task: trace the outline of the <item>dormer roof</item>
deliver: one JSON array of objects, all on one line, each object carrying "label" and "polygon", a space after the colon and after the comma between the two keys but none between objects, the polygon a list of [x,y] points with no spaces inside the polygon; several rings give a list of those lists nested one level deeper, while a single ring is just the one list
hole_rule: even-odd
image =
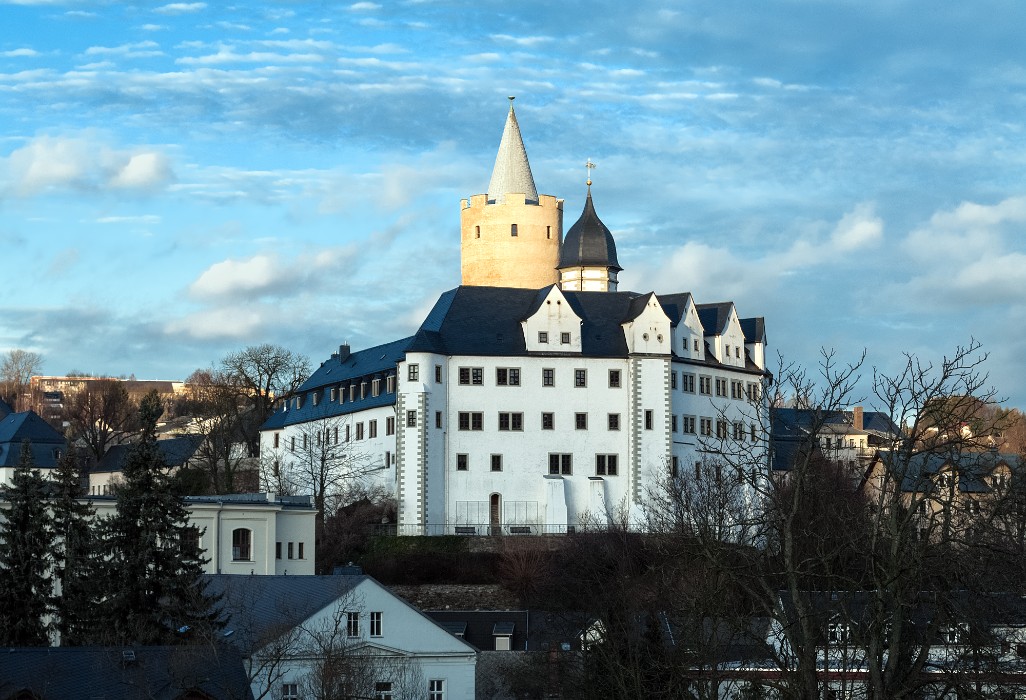
[{"label": "dormer roof", "polygon": [[599,218],[595,210],[589,186],[584,209],[581,216],[566,233],[560,252],[559,269],[574,267],[603,267],[618,271],[623,269],[618,264],[614,239],[610,231]]},{"label": "dormer roof", "polygon": [[510,107],[487,192],[488,202],[503,203],[507,193],[523,193],[527,203],[537,204],[539,198],[514,110],[511,102]]}]

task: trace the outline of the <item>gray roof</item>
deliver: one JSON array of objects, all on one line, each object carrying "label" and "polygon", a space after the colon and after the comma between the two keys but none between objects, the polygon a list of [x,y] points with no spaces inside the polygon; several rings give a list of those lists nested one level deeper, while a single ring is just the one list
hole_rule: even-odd
[{"label": "gray roof", "polygon": [[58,459],[57,450],[63,450],[66,446],[65,438],[32,410],[16,413],[12,413],[0,420],[0,466],[17,466],[20,460],[21,446],[24,441],[29,441],[35,467],[50,468],[55,467]]},{"label": "gray roof", "polygon": [[511,102],[499,148],[487,192],[488,202],[504,203],[506,193],[524,193],[526,202],[537,203],[539,198],[514,110]]},{"label": "gray roof", "polygon": [[[206,437],[200,434],[187,434],[157,441],[156,446],[166,467],[180,467],[186,464],[193,456]],[[110,448],[90,471],[93,473],[122,471],[134,444],[120,444]]]},{"label": "gray roof", "polygon": [[932,478],[946,467],[951,467],[956,470],[958,478],[957,488],[960,493],[986,493],[992,490],[985,480],[996,467],[1002,464],[1006,465],[1014,472],[1018,472],[1020,464],[1020,457],[1014,454],[991,452],[966,452],[955,454],[945,454],[925,452],[910,455],[902,451],[880,452],[880,461],[900,483],[902,491],[908,493],[932,493],[936,487]]},{"label": "gray roof", "polygon": [[0,656],[0,692],[5,697],[21,697],[20,691],[26,691],[39,698],[122,698],[128,700],[177,700],[191,691],[203,692],[203,697],[237,700],[253,698],[241,658],[236,651],[223,645],[200,644],[169,647],[42,647],[5,649]]},{"label": "gray roof", "polygon": [[595,210],[589,185],[584,209],[579,219],[574,223],[566,234],[560,250],[560,258],[558,269],[583,266],[604,267],[618,271],[623,269],[618,264],[614,239],[609,230],[599,218]]}]

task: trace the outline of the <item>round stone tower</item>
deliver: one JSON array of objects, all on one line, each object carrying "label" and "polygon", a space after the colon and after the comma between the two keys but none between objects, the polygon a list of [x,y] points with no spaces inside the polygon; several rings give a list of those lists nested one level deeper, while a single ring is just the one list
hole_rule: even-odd
[{"label": "round stone tower", "polygon": [[510,107],[487,193],[461,200],[461,265],[463,285],[528,288],[539,289],[556,283],[562,233],[563,202],[550,195],[538,195],[510,97]]}]

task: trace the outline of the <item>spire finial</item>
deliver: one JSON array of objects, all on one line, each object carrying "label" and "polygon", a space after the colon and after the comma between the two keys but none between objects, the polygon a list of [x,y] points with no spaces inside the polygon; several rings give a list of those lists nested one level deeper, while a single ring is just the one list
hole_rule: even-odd
[{"label": "spire finial", "polygon": [[591,170],[598,166],[588,158],[585,165],[587,170],[587,174],[586,185],[590,188],[592,183],[591,176]]},{"label": "spire finial", "polygon": [[515,96],[508,96],[508,99],[510,103],[510,109],[512,112],[513,108],[513,103],[515,99]]}]

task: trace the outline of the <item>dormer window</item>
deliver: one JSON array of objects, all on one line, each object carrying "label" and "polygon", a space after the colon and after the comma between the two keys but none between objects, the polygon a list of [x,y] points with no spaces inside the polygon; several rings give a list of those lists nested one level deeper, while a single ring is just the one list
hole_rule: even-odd
[{"label": "dormer window", "polygon": [[548,333],[544,331],[538,331],[538,344],[548,344]]},{"label": "dormer window", "polygon": [[571,334],[568,332],[564,332],[560,334],[560,340],[561,344],[570,344],[571,340]]},{"label": "dormer window", "polygon": [[314,406],[318,406],[320,402],[320,397],[321,395],[319,391],[316,391],[311,393],[312,398],[312,402]]},{"label": "dormer window", "polygon": [[695,352],[699,352],[699,342],[697,338],[693,340],[693,348]]}]

